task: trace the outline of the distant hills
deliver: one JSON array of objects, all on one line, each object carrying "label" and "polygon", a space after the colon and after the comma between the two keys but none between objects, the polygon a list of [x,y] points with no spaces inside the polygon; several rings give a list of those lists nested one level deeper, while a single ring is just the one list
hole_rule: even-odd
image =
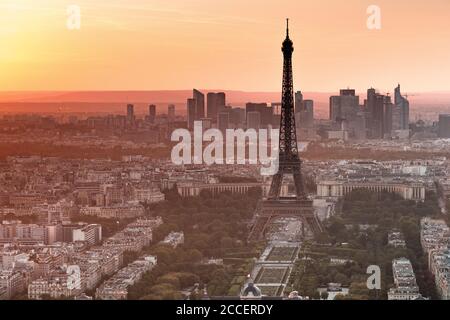
[{"label": "distant hills", "polygon": [[[192,90],[160,90],[156,91],[32,91],[0,92],[0,112],[54,112],[58,111],[79,112],[109,112],[124,111],[124,104],[131,103],[136,105],[136,113],[145,112],[147,104],[156,104],[159,112],[165,112],[168,103],[174,103],[177,107],[177,113],[183,114],[185,110],[186,99],[192,96]],[[198,89],[205,93],[223,91],[227,94],[227,103],[236,106],[245,106],[245,102],[280,102],[281,92],[251,92],[231,90],[209,89]],[[412,93],[409,97],[412,109],[427,107],[447,108],[450,113],[450,92],[428,92],[424,93]],[[304,99],[310,99],[314,100],[318,117],[324,117],[328,111],[329,99],[330,95],[337,95],[339,91],[334,92],[304,92]],[[360,93],[360,103],[362,104],[366,95],[365,93]]]},{"label": "distant hills", "polygon": [[[0,102],[101,102],[103,103],[108,102],[153,103],[185,103],[187,98],[192,97],[192,90],[164,90],[162,91],[82,91],[60,92],[56,91],[40,92],[0,92]],[[228,102],[233,103],[244,103],[249,101],[258,102],[274,102],[280,100],[281,92],[253,92],[218,90],[207,90],[198,89],[205,93],[222,91],[226,93]],[[327,93],[320,93],[319,95],[327,96]]]}]

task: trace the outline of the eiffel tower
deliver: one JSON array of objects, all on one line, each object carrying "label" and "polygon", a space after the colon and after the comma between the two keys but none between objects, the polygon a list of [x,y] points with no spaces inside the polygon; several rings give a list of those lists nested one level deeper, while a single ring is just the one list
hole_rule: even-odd
[{"label": "eiffel tower", "polygon": [[[304,187],[301,169],[301,162],[298,152],[294,108],[293,80],[292,67],[292,54],[294,50],[293,43],[289,36],[289,19],[287,19],[286,38],[282,45],[282,49],[284,61],[283,70],[282,99],[279,144],[279,171],[273,176],[268,198],[260,202],[257,207],[248,241],[256,241],[264,239],[266,230],[273,220],[282,217],[294,217],[299,218],[302,222],[302,227],[307,228],[316,235],[323,231],[319,221],[314,213],[312,201],[307,198]],[[295,197],[281,197],[281,188],[284,176],[292,174],[296,192]],[[306,233],[303,228],[303,235]]]}]

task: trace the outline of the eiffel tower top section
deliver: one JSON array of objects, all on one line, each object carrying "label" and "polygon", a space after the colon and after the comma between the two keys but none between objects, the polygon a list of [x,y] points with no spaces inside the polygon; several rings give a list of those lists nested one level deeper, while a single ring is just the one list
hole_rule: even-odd
[{"label": "eiffel tower top section", "polygon": [[281,119],[280,124],[280,139],[279,143],[280,149],[280,163],[294,161],[298,161],[299,157],[298,152],[295,121],[294,106],[293,80],[292,65],[292,54],[294,50],[293,43],[289,36],[289,19],[287,19],[286,38],[283,43],[282,50],[284,59],[283,70],[282,97]]},{"label": "eiffel tower top section", "polygon": [[294,50],[293,45],[293,43],[289,37],[289,19],[287,19],[286,35],[286,39],[284,40],[282,50],[286,58],[286,54],[287,54],[291,57]]}]

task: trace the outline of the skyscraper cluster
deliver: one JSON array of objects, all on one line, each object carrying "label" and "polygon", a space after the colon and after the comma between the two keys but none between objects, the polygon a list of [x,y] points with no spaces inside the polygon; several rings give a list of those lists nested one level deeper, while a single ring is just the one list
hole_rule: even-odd
[{"label": "skyscraper cluster", "polygon": [[306,139],[315,135],[314,124],[314,100],[309,100],[303,99],[303,95],[301,91],[297,91],[295,94],[295,118],[298,134],[298,136]]},{"label": "skyscraper cluster", "polygon": [[[325,130],[328,134],[328,139],[355,139],[359,140],[374,139],[409,138],[409,102],[406,97],[402,95],[399,84],[392,98],[389,94],[382,94],[371,88],[367,90],[367,97],[361,104],[360,97],[356,93],[355,89],[341,89],[339,95],[331,96],[329,100],[329,113],[330,121]],[[195,121],[202,121],[204,128],[216,127],[222,131],[233,128],[258,129],[270,127],[278,127],[280,122],[279,103],[271,103],[273,104],[248,102],[244,108],[234,108],[226,104],[226,95],[222,92],[208,92],[205,111],[205,95],[198,90],[194,89],[192,98],[187,99],[187,118],[188,128],[192,129]],[[314,122],[314,100],[304,99],[302,91],[297,91],[294,96],[295,118],[298,136],[302,139],[308,140],[317,138],[318,132]],[[171,114],[169,105],[169,119]]]},{"label": "skyscraper cluster", "polygon": [[193,97],[187,100],[187,118],[188,126],[189,128],[193,128],[194,122],[195,121],[205,118],[205,97],[203,93],[196,89],[193,89]]},{"label": "skyscraper cluster", "polygon": [[226,98],[225,93],[221,92],[217,93],[213,92],[209,92],[207,95],[207,117],[211,119],[216,119],[219,113],[225,111],[226,103]]},{"label": "skyscraper cluster", "polygon": [[242,108],[232,108],[231,106],[227,106],[226,101],[226,96],[224,92],[209,92],[206,96],[206,111],[205,108],[205,95],[201,92],[199,90],[193,89],[193,96],[187,100],[187,120],[188,128],[191,129],[194,127],[194,121],[202,121],[204,129],[213,126],[223,131],[229,128],[238,128],[243,127],[245,120],[245,110]]},{"label": "skyscraper cluster", "polygon": [[337,129],[347,133],[350,138],[359,139],[376,139],[391,138],[407,134],[409,127],[409,103],[407,99],[401,95],[400,88],[400,84],[395,89],[394,101],[392,101],[391,96],[377,93],[375,89],[371,88],[367,90],[367,98],[361,106],[359,98],[355,93],[355,89],[342,89],[339,96],[331,96],[329,108],[330,119]]},{"label": "skyscraper cluster", "polygon": [[246,103],[246,114],[247,128],[257,129],[264,128],[270,125],[274,125],[274,106],[269,106],[265,103]]}]

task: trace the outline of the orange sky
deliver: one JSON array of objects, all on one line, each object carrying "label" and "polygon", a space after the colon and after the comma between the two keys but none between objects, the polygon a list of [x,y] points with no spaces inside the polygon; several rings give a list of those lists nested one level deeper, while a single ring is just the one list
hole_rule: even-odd
[{"label": "orange sky", "polygon": [[[138,90],[187,89],[192,87],[267,91],[280,90],[282,61],[280,48],[284,35],[286,16],[291,18],[291,37],[294,42],[294,82],[296,89],[307,91],[336,91],[340,88],[350,86],[362,92],[371,85],[383,91],[391,91],[399,81],[406,92],[420,91],[450,90],[450,0],[444,0],[227,0],[0,0],[0,90]],[[382,15],[382,29],[378,31],[366,29],[367,7],[372,4],[380,5]],[[81,30],[71,31],[66,28],[66,8],[70,3],[81,7]]]}]

